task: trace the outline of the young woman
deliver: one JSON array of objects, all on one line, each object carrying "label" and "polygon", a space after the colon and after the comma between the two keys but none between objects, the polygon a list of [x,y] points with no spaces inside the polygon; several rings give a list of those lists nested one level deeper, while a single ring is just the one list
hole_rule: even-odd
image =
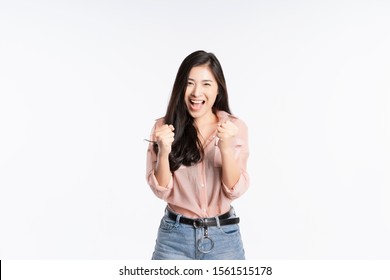
[{"label": "young woman", "polygon": [[186,57],[179,68],[165,116],[157,120],[152,130],[150,142],[147,152],[147,163],[146,178],[155,195],[167,202],[165,214],[161,221],[152,259],[202,259],[206,260],[245,259],[244,250],[239,227],[239,219],[230,203],[243,194],[249,186],[249,179],[246,169],[247,160],[249,155],[247,127],[243,121],[232,115],[229,106],[226,84],[221,65],[214,54],[203,51],[196,51]]}]

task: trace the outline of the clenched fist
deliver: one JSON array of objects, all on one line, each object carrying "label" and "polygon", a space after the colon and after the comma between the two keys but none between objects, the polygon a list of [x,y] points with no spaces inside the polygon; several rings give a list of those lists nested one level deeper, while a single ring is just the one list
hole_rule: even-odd
[{"label": "clenched fist", "polygon": [[234,138],[238,133],[238,127],[230,121],[226,121],[218,125],[217,130],[217,137],[219,138],[218,145],[222,152],[223,151],[224,151],[231,148],[232,146],[232,142]]},{"label": "clenched fist", "polygon": [[162,155],[168,155],[171,151],[171,147],[174,140],[174,129],[173,125],[169,125],[165,124],[155,130],[153,139],[154,138],[159,148],[159,154]]}]

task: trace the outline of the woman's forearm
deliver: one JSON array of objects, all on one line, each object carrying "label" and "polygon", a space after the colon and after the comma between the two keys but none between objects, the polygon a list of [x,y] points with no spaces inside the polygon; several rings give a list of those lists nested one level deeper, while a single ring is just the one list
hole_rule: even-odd
[{"label": "woman's forearm", "polygon": [[235,159],[233,149],[230,149],[225,151],[221,151],[222,167],[222,182],[229,188],[230,188],[234,187],[240,178],[241,174],[241,172],[240,168]]},{"label": "woman's forearm", "polygon": [[163,154],[163,155],[158,154],[155,172],[155,176],[160,186],[166,187],[168,184],[170,180],[172,175],[170,171],[169,158],[169,154],[167,155]]}]

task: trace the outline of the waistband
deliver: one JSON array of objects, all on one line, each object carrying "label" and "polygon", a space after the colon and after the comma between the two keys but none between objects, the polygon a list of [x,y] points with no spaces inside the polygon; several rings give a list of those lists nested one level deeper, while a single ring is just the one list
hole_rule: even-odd
[{"label": "waistband", "polygon": [[[185,224],[194,226],[196,228],[204,228],[212,226],[217,226],[218,224],[221,226],[225,225],[238,224],[240,220],[239,217],[230,218],[234,215],[234,211],[232,207],[229,211],[223,214],[216,217],[206,218],[202,218],[192,219],[181,216],[180,217],[179,222]],[[176,221],[178,216],[179,215],[173,212],[167,207],[166,210],[166,214],[169,219]],[[218,217],[218,222],[217,220]]]}]

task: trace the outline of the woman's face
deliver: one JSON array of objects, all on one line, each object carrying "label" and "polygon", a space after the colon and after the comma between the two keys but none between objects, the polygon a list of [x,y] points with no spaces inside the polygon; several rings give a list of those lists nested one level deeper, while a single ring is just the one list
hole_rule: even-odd
[{"label": "woman's face", "polygon": [[192,68],[189,74],[186,91],[185,92],[185,103],[187,107],[189,114],[197,121],[205,121],[213,119],[214,117],[212,110],[215,101],[218,93],[218,85],[215,79],[213,74],[207,65],[201,65]]}]

